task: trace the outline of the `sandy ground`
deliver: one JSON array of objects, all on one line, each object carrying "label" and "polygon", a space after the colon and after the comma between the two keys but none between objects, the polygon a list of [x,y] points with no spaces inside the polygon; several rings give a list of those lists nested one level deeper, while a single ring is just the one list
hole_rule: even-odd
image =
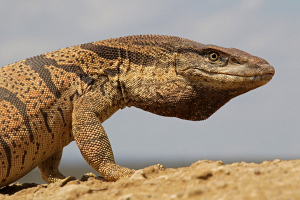
[{"label": "sandy ground", "polygon": [[92,174],[83,176],[81,180],[75,180],[69,182],[63,186],[58,183],[40,185],[31,183],[17,184],[12,184],[4,188],[0,189],[0,199],[43,200],[100,199],[113,199],[126,200],[149,199],[212,199],[221,200],[266,199],[279,200],[286,199],[292,200],[300,199],[300,160],[296,160],[282,161],[277,159],[273,161],[265,161],[260,164],[242,162],[224,165],[221,161],[215,161],[201,160],[188,167],[178,168],[168,168],[163,171],[158,170],[158,168],[151,170],[138,170],[132,177],[119,180],[115,182],[109,182],[100,177],[97,177]]}]

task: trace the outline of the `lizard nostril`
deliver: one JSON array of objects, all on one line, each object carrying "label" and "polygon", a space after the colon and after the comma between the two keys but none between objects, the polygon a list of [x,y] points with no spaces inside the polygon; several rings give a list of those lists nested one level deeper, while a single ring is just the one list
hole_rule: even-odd
[{"label": "lizard nostril", "polygon": [[263,73],[265,74],[269,74],[274,75],[275,74],[275,70],[274,67],[269,64],[263,64],[261,65]]}]

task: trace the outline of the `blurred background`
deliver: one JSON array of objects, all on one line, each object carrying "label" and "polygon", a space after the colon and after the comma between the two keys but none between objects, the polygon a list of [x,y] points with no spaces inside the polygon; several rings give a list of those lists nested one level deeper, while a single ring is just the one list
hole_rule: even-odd
[{"label": "blurred background", "polygon": [[[209,1],[199,0],[153,0],[149,1],[135,0],[119,0],[105,1],[87,0],[83,1],[71,0],[36,1],[32,0],[20,1],[0,0],[0,67],[33,56],[66,47],[99,40],[137,34],[158,34],[178,36],[206,44],[213,44],[225,47],[234,47],[265,59],[276,68],[276,73],[272,81],[266,85],[232,100],[207,120],[200,122],[194,122],[158,116],[135,108],[126,108],[115,113],[111,118],[104,122],[104,126],[111,142],[117,164],[136,169],[159,163],[169,167],[187,166],[201,159],[222,160],[225,164],[239,161],[254,162],[260,162],[264,160],[283,159],[298,159],[300,155],[300,126],[299,122],[300,106],[299,76],[300,72],[299,62],[300,46],[300,1],[262,0],[213,0]],[[60,169],[66,175],[75,175],[78,179],[85,173],[92,171],[98,175],[84,160],[74,141],[65,148]],[[36,169],[18,182],[30,182],[43,183],[39,171]]]}]

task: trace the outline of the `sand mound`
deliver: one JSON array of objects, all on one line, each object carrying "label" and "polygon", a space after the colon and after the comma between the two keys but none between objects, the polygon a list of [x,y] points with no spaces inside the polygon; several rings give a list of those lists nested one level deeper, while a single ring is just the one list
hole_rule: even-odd
[{"label": "sand mound", "polygon": [[260,164],[243,162],[224,165],[221,161],[214,161],[202,160],[194,163],[190,166],[176,169],[168,168],[163,171],[156,170],[152,171],[139,170],[132,177],[113,182],[109,182],[100,177],[90,174],[83,176],[81,180],[76,180],[69,182],[63,186],[57,183],[40,185],[27,183],[23,184],[13,184],[0,190],[0,199],[21,199],[46,200],[99,199],[140,200],[141,199],[218,199],[222,200],[243,199],[270,199],[274,200],[279,199],[300,199],[300,160],[281,161],[277,159],[273,161],[265,161]]}]

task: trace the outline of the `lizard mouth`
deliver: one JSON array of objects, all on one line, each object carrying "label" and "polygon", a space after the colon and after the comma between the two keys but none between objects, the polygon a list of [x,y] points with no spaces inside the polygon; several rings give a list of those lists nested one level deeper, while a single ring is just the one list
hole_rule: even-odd
[{"label": "lizard mouth", "polygon": [[223,83],[238,83],[253,82],[264,84],[270,81],[273,77],[275,73],[275,69],[269,64],[258,65],[259,66],[250,67],[246,65],[235,66],[225,67],[221,67],[212,69],[212,68],[207,70],[202,68],[197,68],[197,67],[186,69],[178,73],[180,74],[194,80],[204,79],[206,83],[215,81]]},{"label": "lizard mouth", "polygon": [[258,77],[263,80],[271,79],[275,74],[275,70],[272,65],[266,64],[262,64],[264,65],[259,65],[252,68],[247,66],[242,66],[234,67],[236,66],[225,68],[219,68],[214,70],[210,70],[195,68],[192,69],[199,72],[203,75],[209,76],[213,76],[215,75],[233,77],[258,78]]},{"label": "lizard mouth", "polygon": [[271,77],[269,76],[273,77],[275,75],[275,71],[274,67],[268,64],[265,64],[261,65],[255,66],[255,68],[251,68],[246,66],[247,67],[242,68],[242,70],[238,70],[235,72],[230,72],[230,69],[227,73],[225,72],[224,74],[237,76],[244,77]]},{"label": "lizard mouth", "polygon": [[225,75],[229,76],[242,77],[273,77],[274,75],[274,73],[257,74],[237,74],[233,73],[219,72],[212,72],[206,71],[202,69],[195,68],[193,69],[199,71],[208,75]]}]

